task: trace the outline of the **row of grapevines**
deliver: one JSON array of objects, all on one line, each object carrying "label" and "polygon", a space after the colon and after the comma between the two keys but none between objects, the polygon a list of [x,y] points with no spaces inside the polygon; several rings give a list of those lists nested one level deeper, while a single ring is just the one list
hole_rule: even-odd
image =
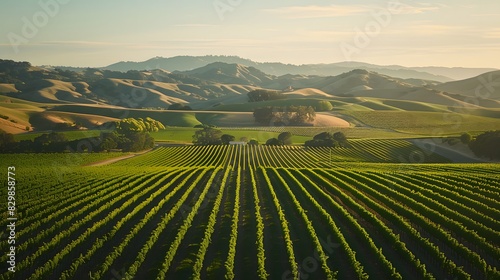
[{"label": "row of grapevines", "polygon": [[[331,205],[335,207],[336,211],[340,212],[344,218],[348,221],[351,226],[353,226],[358,233],[365,241],[369,246],[373,253],[377,256],[379,260],[384,266],[384,270],[386,270],[387,275],[389,275],[394,279],[401,279],[401,276],[396,270],[393,266],[376,246],[372,239],[369,235],[349,213],[346,209],[342,207],[330,197],[329,201],[331,202]],[[326,211],[310,193],[298,179],[288,170],[283,170],[294,182],[301,189],[303,193],[316,208],[328,221],[330,226],[335,230],[339,230],[335,224],[331,216]],[[322,191],[317,185],[308,178],[300,172],[294,172],[300,176],[301,176],[301,179],[308,183],[308,186],[311,186],[317,190]],[[358,261],[356,265],[360,265]]]},{"label": "row of grapevines", "polygon": [[290,263],[293,279],[298,279],[299,275],[298,266],[295,257],[293,247],[293,243],[290,236],[290,232],[288,226],[288,222],[282,209],[281,210],[281,205],[278,199],[276,194],[273,189],[269,178],[263,167],[260,167],[260,171],[264,179],[271,194],[273,202],[279,217],[283,232],[283,237],[286,244],[286,249],[288,254],[288,258]]},{"label": "row of grapevines", "polygon": [[490,213],[492,213],[496,215],[500,215],[500,203],[497,198],[497,194],[492,194],[491,197],[482,194],[475,190],[471,190],[462,188],[452,183],[448,183],[443,180],[435,179],[430,176],[423,176],[417,173],[415,177],[424,182],[429,183],[432,188],[440,191],[446,193],[446,196],[450,196],[459,201],[463,201],[469,204],[469,206],[479,209],[484,209]]},{"label": "row of grapevines", "polygon": [[226,184],[231,168],[227,168],[224,175],[219,187],[218,193],[215,199],[214,206],[208,220],[208,223],[201,243],[197,254],[197,258],[193,266],[193,279],[201,279],[201,274],[203,266],[204,257],[210,244],[213,232],[215,231],[215,226],[223,195],[226,188]]},{"label": "row of grapevines", "polygon": [[439,249],[439,247],[430,242],[427,238],[423,238],[418,231],[411,226],[398,214],[386,208],[378,202],[367,196],[365,191],[361,191],[346,182],[348,182],[364,189],[369,188],[368,186],[334,170],[329,170],[329,174],[322,170],[314,170],[314,171],[335,183],[346,188],[352,194],[370,208],[378,212],[380,216],[387,219],[404,230],[409,235],[423,248],[425,248],[435,259],[439,260],[439,263],[446,271],[459,279],[470,279],[470,275],[464,272],[461,267],[457,267],[455,263],[447,258]]},{"label": "row of grapevines", "polygon": [[[315,246],[323,269],[326,275],[327,279],[334,279],[335,275],[328,266],[327,261],[327,257],[319,240],[311,221],[308,217],[302,206],[282,176],[274,168],[271,169],[280,182],[282,187],[284,187],[292,201],[296,209],[299,213],[305,224],[311,238]],[[336,236],[341,242],[341,244],[348,254],[350,262],[357,274],[358,279],[366,279],[368,278],[366,273],[364,273],[363,268],[355,257],[355,252],[353,252],[331,217],[312,197],[308,197],[316,208],[321,212],[328,221]],[[302,189],[304,187],[299,182],[295,181]],[[289,173],[286,174],[293,178],[294,176]],[[273,188],[271,184],[269,188]]]},{"label": "row of grapevines", "polygon": [[[87,253],[77,260],[73,262],[70,269],[63,272],[60,279],[72,279],[76,273],[79,266],[91,259],[95,252],[105,244],[109,240],[111,240],[127,221],[131,220],[136,214],[148,205],[157,197],[163,193],[181,178],[187,174],[191,174],[184,180],[186,180],[195,173],[190,169],[178,169],[171,173],[168,178],[169,182],[157,190],[146,199],[144,200],[124,217],[114,225],[112,230],[106,234],[103,238],[99,238],[87,252]],[[129,243],[129,239],[135,235],[132,233],[135,229],[140,228],[157,212],[153,211],[159,208],[155,208],[149,212],[142,218],[140,223],[136,224],[133,230],[121,241],[120,246],[115,247],[114,251],[107,256],[104,262],[103,266],[108,266],[112,264],[111,259],[117,256],[116,251],[121,250]],[[158,205],[163,205],[163,201],[174,195],[182,185],[179,185],[166,196]]]},{"label": "row of grapevines", "polygon": [[[369,187],[365,188],[366,185],[359,185],[363,187],[363,191],[375,197],[393,209],[401,215],[406,216],[416,223],[430,234],[444,242],[449,247],[462,255],[466,260],[483,273],[487,273],[491,270],[487,265],[487,264],[477,253],[473,252],[451,236],[451,234],[435,223],[435,218],[448,227],[458,226],[458,232],[467,231],[462,225],[456,224],[448,218],[444,217],[435,211],[429,210],[426,206],[418,204],[414,200],[391,190],[382,184],[351,172],[346,172],[351,178],[358,178],[362,182],[370,183],[377,187]],[[398,200],[390,196],[395,194],[398,198]],[[410,208],[404,207],[410,205],[412,206]],[[428,213],[425,217],[422,213]]]},{"label": "row of grapevines", "polygon": [[233,269],[234,271],[234,265],[236,253],[236,246],[238,235],[238,231],[240,200],[241,178],[241,170],[240,166],[238,166],[236,182],[235,197],[234,201],[232,222],[231,229],[229,244],[229,250],[227,259],[225,263],[226,272],[225,279],[234,279],[235,275]]},{"label": "row of grapevines", "polygon": [[[488,238],[492,241],[498,237],[500,233],[488,227],[489,224],[497,224],[497,221],[488,216],[478,212],[474,209],[465,206],[455,201],[434,192],[427,187],[431,184],[424,182],[417,184],[412,183],[410,179],[404,176],[396,177],[389,175],[384,175],[394,183],[393,186],[397,187],[400,192],[420,201],[424,202],[428,206],[434,206],[435,209],[450,218],[454,219],[473,230],[477,231],[481,236]],[[366,177],[378,180],[389,182],[387,179],[375,174],[371,174]],[[492,249],[491,246],[486,246],[488,251]],[[463,214],[461,213],[467,213],[467,217]],[[489,251],[495,253],[495,251]]]},{"label": "row of grapevines", "polygon": [[252,185],[254,199],[256,220],[257,234],[257,238],[256,242],[257,248],[258,270],[258,274],[260,279],[267,279],[268,275],[265,268],[265,261],[264,238],[264,224],[262,216],[260,210],[260,202],[258,190],[258,186],[255,177],[254,172],[252,168],[250,168],[250,177]]},{"label": "row of grapevines", "polygon": [[[81,205],[91,205],[93,201],[95,203],[96,199],[101,198],[114,189],[109,187],[121,182],[126,183],[136,180],[139,180],[139,176],[130,177],[124,180],[124,178],[120,176],[104,183],[99,182],[89,185],[90,189],[82,194],[84,196],[78,196],[74,199],[70,200],[70,204],[64,208],[58,203],[54,203],[54,200],[51,201],[51,205],[46,205],[45,209],[33,215],[33,218],[27,218],[25,222],[21,222],[20,225],[28,224],[29,225],[18,232],[18,239],[28,233],[36,232],[38,239],[33,241],[37,241],[51,232],[61,229],[65,223],[69,223],[75,216],[76,218],[82,209]],[[49,221],[56,221],[54,225],[49,229],[41,231],[40,226],[49,224]],[[29,241],[24,241],[20,243],[26,244],[25,246],[29,245]],[[65,215],[63,219],[58,218],[63,215]],[[80,209],[75,212],[71,209]],[[72,213],[72,215],[67,215],[67,213]],[[22,249],[23,247],[18,248]]]},{"label": "row of grapevines", "polygon": [[[379,219],[371,212],[343,192],[339,190],[337,186],[315,172],[311,170],[306,170],[305,173],[294,170],[295,173],[301,176],[304,180],[309,181],[312,186],[321,194],[321,196],[329,200],[331,205],[335,206],[336,208],[340,207],[342,212],[342,208],[331,196],[326,193],[315,183],[309,178],[309,176],[321,183],[324,186],[329,186],[328,191],[333,191],[335,195],[341,199],[343,203],[347,204],[347,206],[354,210],[363,218],[371,223],[371,224],[376,226],[386,239],[390,240],[390,244],[394,246],[398,252],[402,253],[406,260],[412,264],[420,273],[419,277],[426,279],[433,279],[433,276],[426,269],[425,264],[422,264],[400,239],[399,235],[394,234],[392,230],[390,229]],[[370,245],[372,249],[378,251],[379,255],[383,253],[379,250]],[[357,231],[365,231],[362,227]],[[356,227],[360,227],[359,223],[356,222]],[[346,183],[339,179],[339,182]],[[305,177],[305,174],[310,175]]]},{"label": "row of grapevines", "polygon": [[[75,248],[85,241],[90,238],[91,234],[101,227],[107,224],[115,218],[120,213],[130,206],[130,205],[136,201],[132,199],[127,199],[118,207],[113,209],[105,218],[93,223],[91,227],[87,228],[78,238],[72,241],[60,251],[48,262],[43,266],[35,270],[35,272],[31,275],[30,279],[42,279],[47,274],[54,270],[58,263]],[[128,192],[114,198],[111,203],[96,210],[93,214],[99,213],[130,194],[138,190],[142,190],[143,194],[148,192],[162,182],[161,180],[157,182],[147,189],[143,189],[151,180],[147,180]],[[67,231],[63,232],[57,236],[46,246],[43,251],[55,245],[65,237],[69,236],[72,228]],[[38,250],[31,258],[26,259],[26,261],[20,264],[26,265],[30,265],[35,257],[40,255],[42,250]],[[94,215],[88,215],[87,217],[81,220],[81,223],[88,223]]]},{"label": "row of grapevines", "polygon": [[[389,188],[377,181],[368,178],[354,172],[348,172],[354,178],[358,178],[362,181],[369,182],[377,186],[378,193],[390,198],[387,205],[394,205],[396,209],[400,209],[402,213],[406,213],[416,221],[422,221],[421,225],[425,227],[430,233],[446,242],[449,246],[459,252],[474,265],[479,268],[484,273],[492,273],[493,270],[489,267],[484,259],[478,254],[472,251],[457,240],[448,232],[444,230],[441,226],[445,227],[456,232],[460,232],[463,237],[487,249],[492,246],[483,238],[460,223],[445,216],[441,213],[430,208],[426,205],[419,203],[412,198],[397,191]],[[401,202],[410,208],[410,209],[401,206]],[[397,204],[394,200],[398,200]],[[428,221],[432,218],[432,222]],[[435,225],[439,222],[439,226]]]},{"label": "row of grapevines", "polygon": [[170,267],[178,248],[180,245],[189,228],[190,228],[195,216],[197,213],[212,183],[216,176],[222,168],[219,167],[214,170],[205,187],[199,196],[198,200],[196,202],[193,206],[191,210],[184,220],[183,224],[178,230],[177,234],[174,241],[170,245],[170,247],[165,257],[157,276],[158,280],[166,279],[166,274]]},{"label": "row of grapevines", "polygon": [[[127,272],[126,276],[133,279],[144,261],[149,250],[155,245],[158,240],[160,235],[165,229],[168,224],[179,211],[184,204],[194,188],[200,183],[202,179],[212,168],[204,168],[202,172],[197,177],[176,203],[162,219],[150,236],[137,255],[135,260],[129,268]],[[190,179],[191,175],[181,181],[172,192],[171,192],[156,206],[147,214],[151,216],[157,215],[163,205],[167,202],[178,192],[185,186]],[[138,228],[135,234],[131,232],[131,236],[133,236],[138,232],[140,228]],[[193,171],[197,169],[189,168]],[[120,255],[121,251],[116,253]]]},{"label": "row of grapevines", "polygon": [[[143,179],[139,176],[135,176],[131,178],[132,184],[127,184],[126,189],[114,189],[113,191],[103,194],[96,194],[93,196],[94,200],[77,211],[71,213],[58,221],[49,229],[40,232],[39,225],[37,224],[27,229],[26,231],[39,231],[37,236],[29,239],[18,247],[19,252],[25,250],[30,246],[41,243],[43,239],[53,232],[58,232],[56,236],[54,236],[48,244],[44,242],[44,246],[40,248],[37,252],[28,259],[33,262],[36,257],[41,255],[43,251],[47,250],[54,246],[69,236],[72,232],[77,230],[81,226],[85,225],[85,222],[93,221],[91,219],[107,209],[111,209],[111,206],[118,201],[137,191],[133,184]],[[77,221],[72,224],[69,229],[61,231],[61,226],[86,213],[90,211],[90,213],[86,214],[84,218]],[[102,202],[111,201],[100,207],[99,206]],[[154,178],[158,177],[161,175],[157,173]],[[151,178],[146,182],[150,182],[154,179]]]}]

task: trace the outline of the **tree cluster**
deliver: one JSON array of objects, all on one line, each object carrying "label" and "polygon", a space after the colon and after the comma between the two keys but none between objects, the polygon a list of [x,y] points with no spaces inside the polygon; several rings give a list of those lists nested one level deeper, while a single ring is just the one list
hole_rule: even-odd
[{"label": "tree cluster", "polygon": [[[227,134],[223,134],[221,130],[211,126],[201,125],[202,130],[197,130],[193,136],[193,144],[198,145],[229,145],[231,141],[235,141],[235,136]],[[252,145],[258,145],[258,142],[252,138],[248,143]],[[245,137],[239,140],[243,142],[247,142]]]},{"label": "tree cluster", "polygon": [[469,147],[476,156],[481,157],[498,160],[500,159],[500,129],[495,131],[489,131],[479,135],[469,143]]},{"label": "tree cluster", "polygon": [[165,126],[160,122],[149,117],[145,119],[139,118],[138,119],[132,118],[128,118],[117,121],[112,122],[103,124],[103,126],[107,127],[111,127],[115,128],[118,133],[122,134],[126,134],[132,132],[156,132],[160,130],[164,130]]},{"label": "tree cluster", "polygon": [[289,132],[282,132],[284,133],[280,133],[277,138],[273,138],[269,139],[266,141],[266,145],[272,146],[276,146],[291,145],[292,143],[292,134]]},{"label": "tree cluster", "polygon": [[255,108],[253,115],[256,122],[262,125],[274,126],[297,125],[302,125],[306,124],[315,120],[316,113],[313,107],[309,106],[293,106],[281,107],[267,106],[269,107]]},{"label": "tree cluster", "polygon": [[150,118],[142,119],[134,119],[130,118],[114,122],[114,130],[101,132],[98,137],[91,137],[69,141],[64,134],[55,132],[40,135],[32,140],[23,140],[16,142],[12,134],[6,133],[0,130],[0,152],[24,153],[59,152],[71,151],[86,152],[98,152],[114,150],[121,150],[125,152],[134,152],[154,147],[154,139],[148,132],[158,131],[158,129],[166,129],[160,122]]},{"label": "tree cluster", "polygon": [[120,134],[116,131],[111,132],[101,132],[100,136],[96,137],[91,137],[69,141],[63,133],[52,132],[47,134],[43,134],[31,140],[22,140],[18,142],[14,141],[12,134],[0,133],[0,153],[55,153],[71,151],[86,152],[98,152],[109,151],[114,149],[126,152],[135,152],[154,147],[155,140],[148,133],[142,132],[134,132],[127,134]]},{"label": "tree cluster", "polygon": [[11,152],[33,152],[37,153],[44,152],[63,152],[66,148],[66,146],[69,142],[64,134],[54,132],[40,135],[32,140],[23,140],[16,142],[12,134],[0,131],[0,152],[4,153]]},{"label": "tree cluster", "polygon": [[175,104],[171,104],[168,108],[168,110],[191,110],[193,109],[189,106],[181,103],[173,103]]},{"label": "tree cluster", "polygon": [[308,147],[349,147],[349,144],[345,135],[341,132],[332,133],[328,132],[322,132],[322,133],[315,135],[312,140],[309,140],[305,142],[305,146]]},{"label": "tree cluster", "polygon": [[118,131],[111,132],[102,132],[97,139],[89,139],[89,142],[98,142],[99,144],[95,149],[96,152],[109,151],[114,149],[121,150],[125,152],[135,152],[147,149],[153,148],[155,143],[154,139],[149,133],[145,132],[130,132],[123,134],[118,133]]},{"label": "tree cluster", "polygon": [[256,89],[258,90],[251,91],[247,93],[248,99],[249,97],[249,102],[257,102],[274,100],[285,99],[286,97],[282,92],[278,91],[274,91],[262,89]]},{"label": "tree cluster", "polygon": [[221,145],[222,143],[221,136],[222,138],[223,134],[222,131],[216,128],[206,126],[201,129],[202,130],[197,130],[193,136],[193,144],[198,145]]}]

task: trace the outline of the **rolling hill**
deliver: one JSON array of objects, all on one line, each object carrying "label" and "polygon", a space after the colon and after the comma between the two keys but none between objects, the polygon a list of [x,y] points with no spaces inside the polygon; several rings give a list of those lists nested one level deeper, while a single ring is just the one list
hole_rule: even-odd
[{"label": "rolling hill", "polygon": [[[104,122],[127,117],[152,117],[169,126],[192,127],[201,123],[227,127],[256,126],[252,115],[253,109],[265,106],[305,105],[314,107],[318,114],[314,126],[349,126],[380,131],[385,129],[364,116],[385,119],[389,116],[410,116],[414,118],[423,118],[430,127],[439,128],[443,126],[442,118],[446,115],[461,116],[463,129],[474,129],[474,122],[482,121],[481,129],[500,127],[500,101],[498,97],[498,70],[465,80],[442,83],[417,77],[406,79],[364,69],[356,69],[330,76],[298,74],[289,74],[277,76],[263,72],[256,67],[239,63],[213,62],[192,70],[171,72],[161,69],[152,69],[144,71],[131,70],[126,72],[98,69],[86,69],[77,72],[66,70],[35,67],[26,62],[0,61],[0,92],[0,129],[14,133],[21,133],[27,130],[51,130],[63,123],[71,125],[77,123],[81,127],[91,129]],[[285,99],[256,102],[249,102],[247,93],[257,89],[281,90]],[[396,133],[421,133],[426,131],[421,122],[410,122],[410,127],[401,130],[397,125],[387,123],[387,130]],[[169,106],[176,103],[188,104],[192,111],[178,111],[168,110]],[[481,86],[487,91],[478,98],[474,95]],[[342,66],[367,66],[359,63],[342,64]],[[190,58],[193,65],[206,60]],[[225,62],[234,58],[224,57]],[[451,131],[457,132],[460,128]]]},{"label": "rolling hill", "polygon": [[472,97],[480,99],[491,99],[500,100],[500,71],[492,71],[472,78],[435,85],[434,88],[451,93],[463,95],[468,97]]},{"label": "rolling hill", "polygon": [[89,85],[85,82],[66,82],[58,80],[48,79],[37,80],[29,81],[19,88],[16,87],[17,92],[10,94],[10,96],[17,98],[35,102],[48,103],[85,103],[87,104],[96,103],[96,101],[90,100],[88,94],[90,94]]},{"label": "rolling hill", "polygon": [[263,85],[272,81],[274,77],[266,74],[259,70],[253,67],[250,67],[239,64],[229,64],[221,62],[216,62],[190,71],[180,72],[186,75],[213,82],[225,84],[259,85]]}]

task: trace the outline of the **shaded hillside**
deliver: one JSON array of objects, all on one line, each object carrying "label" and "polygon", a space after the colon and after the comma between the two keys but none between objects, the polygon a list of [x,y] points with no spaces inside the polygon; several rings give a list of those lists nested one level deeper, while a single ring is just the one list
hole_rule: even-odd
[{"label": "shaded hillside", "polygon": [[451,93],[461,94],[465,96],[477,98],[476,97],[493,99],[500,100],[500,71],[493,71],[471,78],[463,80],[451,82],[446,83],[434,86],[434,88]]},{"label": "shaded hillside", "polygon": [[195,84],[186,84],[168,83],[152,81],[115,79],[100,79],[94,86],[93,93],[106,103],[131,108],[166,108],[175,103],[188,103],[206,100],[222,96],[246,93],[254,89],[254,87],[242,85],[208,84],[197,85]]},{"label": "shaded hillside", "polygon": [[413,67],[414,70],[432,73],[435,75],[441,75],[449,77],[455,80],[461,80],[466,79],[483,74],[489,72],[496,71],[499,69],[491,68],[475,68],[453,67]]},{"label": "shaded hillside", "polygon": [[[5,70],[0,73],[0,93],[16,98],[36,102],[56,104],[65,103],[83,103],[87,104],[98,103],[117,105],[130,108],[166,108],[175,103],[187,103],[210,99],[228,95],[244,94],[256,88],[250,86],[252,79],[256,82],[260,78],[265,81],[267,75],[256,70],[245,67],[235,66],[237,71],[224,71],[228,75],[221,75],[227,79],[221,79],[222,83],[203,79],[181,73],[173,73],[159,69],[148,71],[137,71],[133,70],[124,72],[88,68],[80,72],[74,72],[67,70],[55,69],[51,70],[33,67],[27,62],[0,61],[0,66]],[[234,80],[230,79],[234,73]],[[234,67],[226,64],[229,68]]]},{"label": "shaded hillside", "polygon": [[273,81],[275,77],[267,74],[255,68],[239,64],[229,64],[221,62],[216,62],[206,65],[206,66],[189,71],[181,72],[184,74],[201,79],[218,83],[229,84],[256,85],[260,86]]},{"label": "shaded hillside", "polygon": [[91,92],[89,89],[89,85],[85,82],[66,82],[58,80],[48,79],[41,79],[39,80],[33,80],[16,86],[15,88],[18,92],[10,93],[9,96],[35,102],[48,103],[88,103],[86,104],[96,103],[96,101],[92,100]]},{"label": "shaded hillside", "polygon": [[358,69],[332,77],[327,77],[313,85],[313,87],[320,89],[325,92],[337,95],[347,95],[351,92],[363,90],[396,89],[401,90],[411,88],[414,86],[399,79],[398,79],[377,73],[368,71],[366,70]]}]

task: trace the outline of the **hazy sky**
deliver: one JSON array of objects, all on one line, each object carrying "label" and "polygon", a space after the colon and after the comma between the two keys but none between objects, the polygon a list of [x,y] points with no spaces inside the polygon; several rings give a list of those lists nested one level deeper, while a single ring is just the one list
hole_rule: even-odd
[{"label": "hazy sky", "polygon": [[169,57],[179,55],[235,55],[261,62],[270,61],[298,64],[349,61],[359,61],[384,65],[489,67],[500,68],[500,1],[488,0],[469,1],[457,0],[427,2],[406,0],[382,1],[355,1],[239,0],[190,0],[186,1],[144,0],[105,1],[101,0],[40,0],[36,1],[2,0],[0,4],[0,58],[29,61],[36,65],[105,66],[118,61],[143,61],[155,56]]}]

